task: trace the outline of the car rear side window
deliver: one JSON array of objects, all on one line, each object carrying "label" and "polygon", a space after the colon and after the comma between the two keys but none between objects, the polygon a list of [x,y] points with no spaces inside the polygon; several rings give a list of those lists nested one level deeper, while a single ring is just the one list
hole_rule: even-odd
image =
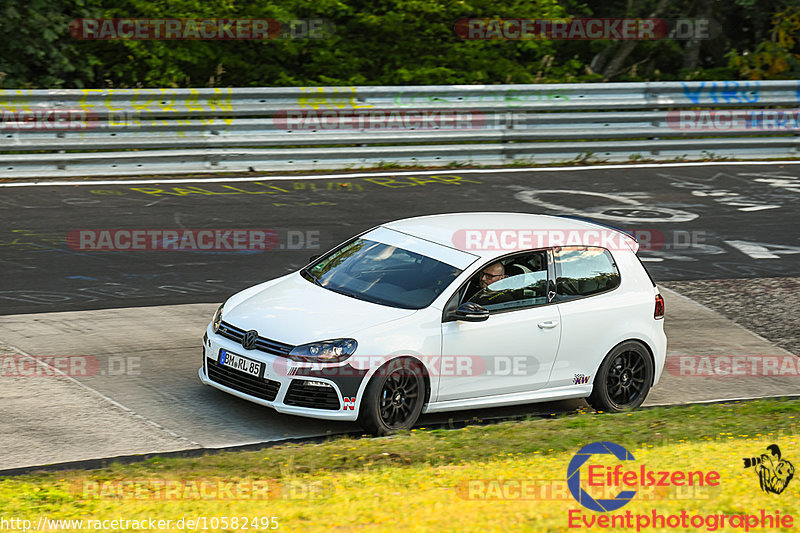
[{"label": "car rear side window", "polygon": [[598,294],[615,289],[620,283],[620,275],[611,253],[606,249],[598,247],[561,247],[554,250],[556,273],[556,287],[557,299],[561,301]]}]

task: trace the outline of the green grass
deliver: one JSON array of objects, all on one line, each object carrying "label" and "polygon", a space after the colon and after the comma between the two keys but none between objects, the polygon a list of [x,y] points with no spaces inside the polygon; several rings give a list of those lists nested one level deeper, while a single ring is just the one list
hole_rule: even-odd
[{"label": "green grass", "polygon": [[[599,414],[586,412],[451,430],[415,430],[384,438],[337,437],[323,443],[287,444],[255,451],[222,453],[193,458],[155,458],[127,465],[115,464],[102,469],[36,473],[0,479],[0,515],[37,519],[42,513],[52,518],[154,517],[173,520],[183,515],[224,516],[279,516],[282,530],[325,530],[329,525],[346,530],[356,527],[382,531],[431,529],[485,531],[514,529],[521,523],[526,530],[565,530],[568,509],[584,509],[568,496],[555,501],[477,501],[463,496],[466,482],[477,479],[522,479],[563,481],[569,460],[582,445],[601,440],[613,441],[629,449],[637,459],[653,469],[714,469],[722,472],[724,484],[705,501],[672,499],[656,502],[666,513],[690,507],[706,511],[754,512],[758,506],[800,514],[797,479],[782,496],[762,494],[755,474],[742,468],[741,457],[760,456],[767,444],[779,443],[786,458],[800,466],[798,400],[772,400],[646,409],[620,414]],[[216,483],[221,480],[238,486],[260,480],[272,487],[255,499],[219,499],[190,490],[192,483]],[[157,484],[165,481],[183,484],[184,492],[166,497]],[[630,509],[648,509],[654,502],[631,502]],[[97,489],[104,483],[115,490]],[[133,484],[142,490],[134,495]]]},{"label": "green grass", "polygon": [[[510,452],[527,454],[569,451],[594,441],[610,440],[624,446],[662,445],[670,442],[752,438],[758,435],[800,433],[800,400],[761,400],[748,402],[652,408],[621,414],[600,414],[589,412],[481,426],[472,426],[458,430],[414,430],[390,437],[358,439],[345,437],[335,438],[322,444],[288,444],[261,451],[217,454],[201,458],[155,459],[138,464],[113,467],[121,472],[140,473],[153,469],[153,461],[158,462],[157,468],[208,475],[220,469],[241,467],[268,477],[278,477],[285,473],[311,473],[319,470],[336,471],[379,467],[387,465],[426,465],[435,466],[472,461],[479,461]],[[262,463],[253,466],[255,457]],[[271,461],[260,460],[267,454]]]}]

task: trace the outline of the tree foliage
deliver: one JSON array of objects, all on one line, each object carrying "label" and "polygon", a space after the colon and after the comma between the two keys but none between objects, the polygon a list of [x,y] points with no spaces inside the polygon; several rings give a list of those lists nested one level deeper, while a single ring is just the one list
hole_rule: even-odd
[{"label": "tree foliage", "polygon": [[785,11],[775,14],[772,21],[773,30],[769,38],[758,44],[753,52],[745,51],[740,54],[736,50],[732,50],[729,55],[731,67],[737,71],[744,78],[756,80],[769,79],[797,79],[800,75],[800,54],[798,48],[798,37],[800,30],[800,7],[789,7]]},{"label": "tree foliage", "polygon": [[[795,77],[800,73],[796,44],[800,23],[800,0],[551,0],[511,0],[501,3],[491,0],[5,0],[0,5],[0,37],[4,46],[0,61],[0,88],[20,88],[381,85],[532,83],[615,80],[624,81],[741,78],[761,79]],[[713,39],[640,41],[608,40],[462,40],[453,29],[457,20],[465,18],[511,18],[560,19],[573,17],[712,18],[720,31]],[[227,40],[75,40],[69,33],[70,21],[80,18],[270,18],[284,21],[321,18],[331,22],[336,30],[324,39]]]}]

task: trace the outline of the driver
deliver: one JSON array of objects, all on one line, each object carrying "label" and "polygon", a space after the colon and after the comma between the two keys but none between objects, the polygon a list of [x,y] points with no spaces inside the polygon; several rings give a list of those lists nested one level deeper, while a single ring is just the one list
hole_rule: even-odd
[{"label": "driver", "polygon": [[470,296],[463,301],[475,301],[475,297],[481,294],[485,294],[489,285],[505,278],[505,266],[499,261],[485,267],[476,275],[476,279],[473,279],[466,294]]},{"label": "driver", "polygon": [[478,282],[480,289],[486,289],[491,284],[505,278],[505,267],[501,262],[497,262],[488,266],[481,271],[478,276],[479,277]]}]

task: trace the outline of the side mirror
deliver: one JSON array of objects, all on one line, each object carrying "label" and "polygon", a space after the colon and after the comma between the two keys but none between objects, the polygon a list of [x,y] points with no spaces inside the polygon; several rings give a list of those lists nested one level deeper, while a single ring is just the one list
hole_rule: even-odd
[{"label": "side mirror", "polygon": [[487,320],[490,315],[489,311],[481,305],[471,302],[467,302],[462,304],[455,310],[447,314],[447,318],[450,320],[457,320],[471,322],[479,322]]},{"label": "side mirror", "polygon": [[312,263],[321,257],[321,254],[316,254],[318,255],[311,256],[309,260],[309,263]]}]

